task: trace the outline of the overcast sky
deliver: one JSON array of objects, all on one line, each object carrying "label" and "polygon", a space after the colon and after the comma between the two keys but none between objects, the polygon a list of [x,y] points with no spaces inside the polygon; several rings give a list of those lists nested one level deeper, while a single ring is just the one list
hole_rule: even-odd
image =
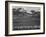
[{"label": "overcast sky", "polygon": [[15,9],[19,8],[23,8],[28,11],[32,10],[39,11],[40,11],[40,7],[26,7],[22,6],[24,7],[20,6],[16,6],[12,8],[17,8]]},{"label": "overcast sky", "polygon": [[38,11],[40,11],[40,7],[30,7],[18,6],[16,6],[12,7],[16,9],[21,8],[27,11],[27,13],[32,13],[31,10],[33,10],[37,12]]}]

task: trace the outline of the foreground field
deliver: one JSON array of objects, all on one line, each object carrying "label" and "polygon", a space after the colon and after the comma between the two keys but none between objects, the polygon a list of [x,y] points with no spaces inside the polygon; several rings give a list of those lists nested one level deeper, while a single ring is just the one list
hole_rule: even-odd
[{"label": "foreground field", "polygon": [[35,29],[39,29],[40,27],[40,18],[37,16],[14,16],[13,19],[13,30],[24,30]]}]

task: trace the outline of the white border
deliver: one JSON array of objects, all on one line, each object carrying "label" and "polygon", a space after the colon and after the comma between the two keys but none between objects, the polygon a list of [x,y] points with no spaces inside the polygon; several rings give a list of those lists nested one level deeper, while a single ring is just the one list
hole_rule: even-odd
[{"label": "white border", "polygon": [[[20,34],[31,33],[36,33],[43,32],[43,5],[42,4],[40,5],[33,4],[29,4],[17,3],[10,3],[9,1],[8,6],[8,17],[9,15],[8,20],[9,18],[8,24],[9,22],[8,26],[8,30],[9,34]],[[40,16],[41,14],[40,18],[41,16],[40,21],[41,19],[40,24],[40,30],[25,30],[21,31],[23,30],[19,31],[12,31],[12,6],[22,6],[33,7],[40,7],[41,9]]]}]

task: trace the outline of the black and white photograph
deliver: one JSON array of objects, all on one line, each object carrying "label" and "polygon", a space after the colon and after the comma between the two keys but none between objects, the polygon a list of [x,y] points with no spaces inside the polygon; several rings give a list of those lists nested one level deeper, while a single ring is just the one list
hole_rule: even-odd
[{"label": "black and white photograph", "polygon": [[45,9],[45,4],[43,3],[30,2],[21,2],[17,1],[19,2],[15,1],[16,2],[12,1],[13,2],[9,1],[6,1],[5,8],[5,19],[6,17],[5,21],[6,19],[5,24],[5,28],[6,34],[5,32],[6,36],[8,35],[12,35],[10,36],[14,35],[12,36],[17,35],[23,35],[30,34],[28,35],[39,34],[44,34],[45,30],[45,18],[44,20],[45,16],[45,11],[44,7]]},{"label": "black and white photograph", "polygon": [[13,30],[30,30],[34,29],[32,30],[36,29],[40,29],[40,7],[26,7],[22,6],[24,7],[20,6],[15,6],[13,9]]}]

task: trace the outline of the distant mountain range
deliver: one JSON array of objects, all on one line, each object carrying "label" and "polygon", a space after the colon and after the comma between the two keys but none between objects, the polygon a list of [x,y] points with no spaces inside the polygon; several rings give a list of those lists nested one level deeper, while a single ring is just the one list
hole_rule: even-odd
[{"label": "distant mountain range", "polygon": [[[33,13],[28,13],[28,12],[24,10],[20,12],[20,9],[22,8],[20,8],[15,11],[15,8],[13,11],[13,15],[22,16],[40,16],[40,12],[39,11],[35,12],[34,10],[30,11]],[[25,12],[24,13],[24,11],[25,11]]]},{"label": "distant mountain range", "polygon": [[13,15],[22,16],[40,16],[40,12],[35,12],[31,14],[26,12],[14,12]]}]

